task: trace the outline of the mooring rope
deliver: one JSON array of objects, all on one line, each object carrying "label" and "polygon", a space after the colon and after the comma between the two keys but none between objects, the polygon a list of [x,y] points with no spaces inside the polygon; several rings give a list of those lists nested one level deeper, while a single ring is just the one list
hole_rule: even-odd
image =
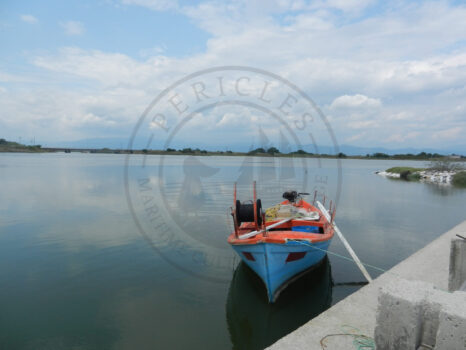
[{"label": "mooring rope", "polygon": [[[351,262],[355,263],[354,259],[351,258],[340,254],[323,249],[310,244],[309,242],[305,241],[289,239],[286,241],[291,242],[295,242],[312,248],[338,257]],[[387,270],[365,263],[361,264],[365,266],[382,272],[388,272]]]},{"label": "mooring rope", "polygon": [[[310,243],[311,242],[298,240],[288,239],[288,242],[295,242],[312,248],[343,259],[351,262],[356,263],[352,258],[333,252],[320,248],[310,244]],[[405,279],[409,278],[398,274],[370,264],[364,263],[360,263],[365,266],[384,273],[389,274],[398,278]],[[440,287],[441,286],[435,286],[436,289],[448,292],[448,290]]]}]

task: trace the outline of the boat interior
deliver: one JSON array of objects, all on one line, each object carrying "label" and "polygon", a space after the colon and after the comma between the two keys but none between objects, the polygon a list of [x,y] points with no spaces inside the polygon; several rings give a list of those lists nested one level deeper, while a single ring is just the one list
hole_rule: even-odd
[{"label": "boat interior", "polygon": [[[235,205],[232,209],[232,213],[235,229],[231,240],[254,241],[269,237],[280,238],[281,240],[292,239],[307,238],[320,241],[326,239],[326,236],[333,235],[333,229],[329,221],[333,219],[335,211],[334,209],[330,220],[327,219],[318,208],[304,200],[303,197],[309,193],[299,193],[295,191],[288,191],[283,194],[284,201],[269,208],[263,211],[261,200],[256,198],[255,183],[253,185],[253,193],[254,199],[246,202],[241,202],[236,199],[236,185],[234,193],[234,201]],[[314,204],[316,194],[314,194]]]}]

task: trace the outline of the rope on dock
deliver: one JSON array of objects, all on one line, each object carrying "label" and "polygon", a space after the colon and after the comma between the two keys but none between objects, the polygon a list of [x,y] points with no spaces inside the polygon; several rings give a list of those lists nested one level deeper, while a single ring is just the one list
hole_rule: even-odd
[{"label": "rope on dock", "polygon": [[374,340],[370,337],[366,336],[362,334],[342,333],[337,333],[335,334],[329,334],[323,337],[320,341],[321,346],[323,350],[327,349],[327,345],[324,343],[326,339],[331,337],[338,336],[350,336],[354,338],[353,343],[353,344],[357,350],[370,350],[375,349],[375,345]]},{"label": "rope on dock", "polygon": [[325,341],[328,338],[338,336],[349,336],[353,337],[353,344],[356,350],[375,350],[375,344],[374,339],[370,337],[363,334],[359,334],[361,330],[351,326],[345,325],[341,327],[342,331],[347,333],[341,333],[329,334],[320,339],[320,344],[323,350],[327,348]]}]

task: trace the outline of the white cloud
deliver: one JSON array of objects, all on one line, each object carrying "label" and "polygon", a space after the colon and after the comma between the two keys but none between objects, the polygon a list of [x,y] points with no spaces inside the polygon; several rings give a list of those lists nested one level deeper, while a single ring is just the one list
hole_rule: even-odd
[{"label": "white cloud", "polygon": [[[57,120],[62,130],[73,127],[73,134],[84,125],[122,125],[137,115],[129,106],[145,107],[156,93],[184,75],[208,67],[232,64],[253,66],[265,69],[285,77],[307,92],[329,115],[338,138],[350,142],[381,143],[411,142],[414,146],[428,146],[433,139],[440,146],[445,142],[456,143],[463,142],[460,130],[465,130],[466,90],[466,52],[463,44],[466,38],[466,6],[452,6],[447,1],[408,3],[384,3],[380,12],[367,13],[373,2],[364,0],[344,1],[340,0],[311,2],[286,0],[252,2],[248,1],[208,2],[183,7],[166,1],[134,0],[121,0],[123,4],[143,6],[159,11],[175,9],[211,35],[204,52],[182,57],[171,57],[162,49],[140,51],[144,59],[137,59],[125,54],[75,48],[63,48],[57,52],[32,58],[33,65],[65,85],[80,86],[72,91],[54,90],[54,98],[48,98],[37,92],[34,100],[32,93],[27,96],[7,92],[15,106],[11,111],[20,110],[33,119],[46,115]],[[189,125],[207,125],[237,131],[239,117],[227,114],[224,109],[219,120],[206,115],[194,121]],[[35,101],[34,115],[28,112],[31,101]],[[11,81],[12,77],[0,73],[0,79]]]},{"label": "white cloud", "polygon": [[242,117],[234,113],[225,113],[221,119],[217,124],[217,126],[226,126],[237,125],[241,124],[242,118]]},{"label": "white cloud", "polygon": [[374,0],[328,0],[321,3],[310,5],[311,6],[327,7],[331,9],[335,9],[343,12],[351,14],[356,15],[360,13],[375,2]]},{"label": "white cloud", "polygon": [[455,127],[439,131],[434,133],[433,136],[434,139],[445,140],[454,139],[458,137],[459,136],[463,136],[464,134],[463,129],[464,131],[463,127],[458,126],[456,127]]},{"label": "white cloud", "polygon": [[389,136],[389,137],[385,139],[385,142],[394,142],[398,143],[400,142],[404,142],[407,140],[414,139],[421,135],[421,133],[416,131],[412,131],[414,132],[409,132],[395,133]]},{"label": "white cloud", "polygon": [[416,117],[411,113],[406,112],[408,111],[402,111],[392,114],[388,115],[386,119],[392,121],[401,121],[412,120]]},{"label": "white cloud", "polygon": [[38,22],[38,19],[32,15],[28,14],[24,14],[20,16],[20,19],[24,22],[31,24],[34,24]]},{"label": "white cloud", "polygon": [[1,71],[0,72],[0,82],[10,83],[17,82],[31,82],[31,79],[26,77],[13,74]]},{"label": "white cloud", "polygon": [[352,129],[366,129],[377,126],[377,122],[374,120],[365,120],[359,121],[361,120],[357,120],[355,121],[348,121],[350,122],[346,123],[346,126]]},{"label": "white cloud", "polygon": [[96,50],[84,50],[72,47],[69,47],[61,49],[57,55],[45,56],[36,57],[33,61],[35,65],[53,72],[62,73],[81,78],[93,80],[105,86],[115,86],[119,84],[137,86],[141,88],[160,71],[159,65],[163,66],[163,59],[151,59],[143,62],[133,59],[126,55],[117,53],[107,53]]},{"label": "white cloud", "polygon": [[76,21],[67,21],[65,22],[61,22],[60,24],[64,30],[66,34],[71,36],[82,35],[85,31],[85,29],[83,23]]},{"label": "white cloud", "polygon": [[362,133],[354,134],[351,136],[344,139],[345,142],[350,142],[350,143],[355,141],[359,141],[367,136],[367,132],[360,132]]},{"label": "white cloud", "polygon": [[135,5],[149,8],[149,9],[157,11],[164,11],[172,9],[176,9],[178,6],[178,4],[176,0],[121,0],[121,4],[122,3],[126,5]]},{"label": "white cloud", "polygon": [[92,137],[105,137],[107,132],[122,132],[126,134],[131,129],[151,98],[139,90],[118,88],[108,89],[94,89],[85,91],[73,91],[51,87],[42,87],[38,89],[24,90],[8,90],[0,95],[0,104],[2,108],[1,124],[7,129],[19,135],[34,135],[45,142],[69,140]]},{"label": "white cloud", "polygon": [[331,109],[346,108],[377,108],[381,106],[381,101],[378,99],[370,98],[364,95],[360,94],[349,96],[351,95],[344,95],[339,97],[334,100],[330,106]]},{"label": "white cloud", "polygon": [[[242,128],[246,125],[253,129],[260,124],[261,118],[257,113],[253,113],[246,109],[241,109],[243,110],[232,112],[228,112],[221,114],[219,119],[215,124],[216,129],[223,128],[226,130],[230,128]],[[217,113],[221,112],[220,109]]]}]

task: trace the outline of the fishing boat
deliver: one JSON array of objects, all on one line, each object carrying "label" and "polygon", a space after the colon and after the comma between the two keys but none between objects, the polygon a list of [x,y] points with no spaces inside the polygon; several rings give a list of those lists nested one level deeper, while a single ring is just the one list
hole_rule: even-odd
[{"label": "fishing boat", "polygon": [[312,205],[302,198],[308,193],[298,193],[294,191],[288,191],[283,194],[284,201],[262,212],[261,200],[257,198],[255,181],[253,187],[253,200],[248,202],[240,202],[236,197],[236,184],[234,190],[234,205],[231,210],[235,230],[228,236],[228,242],[244,262],[261,278],[265,285],[269,302],[274,303],[283,289],[308,271],[319,265],[327,254],[327,250],[334,235],[333,221],[336,209],[330,207],[330,214],[319,201],[316,206],[316,193]]}]

